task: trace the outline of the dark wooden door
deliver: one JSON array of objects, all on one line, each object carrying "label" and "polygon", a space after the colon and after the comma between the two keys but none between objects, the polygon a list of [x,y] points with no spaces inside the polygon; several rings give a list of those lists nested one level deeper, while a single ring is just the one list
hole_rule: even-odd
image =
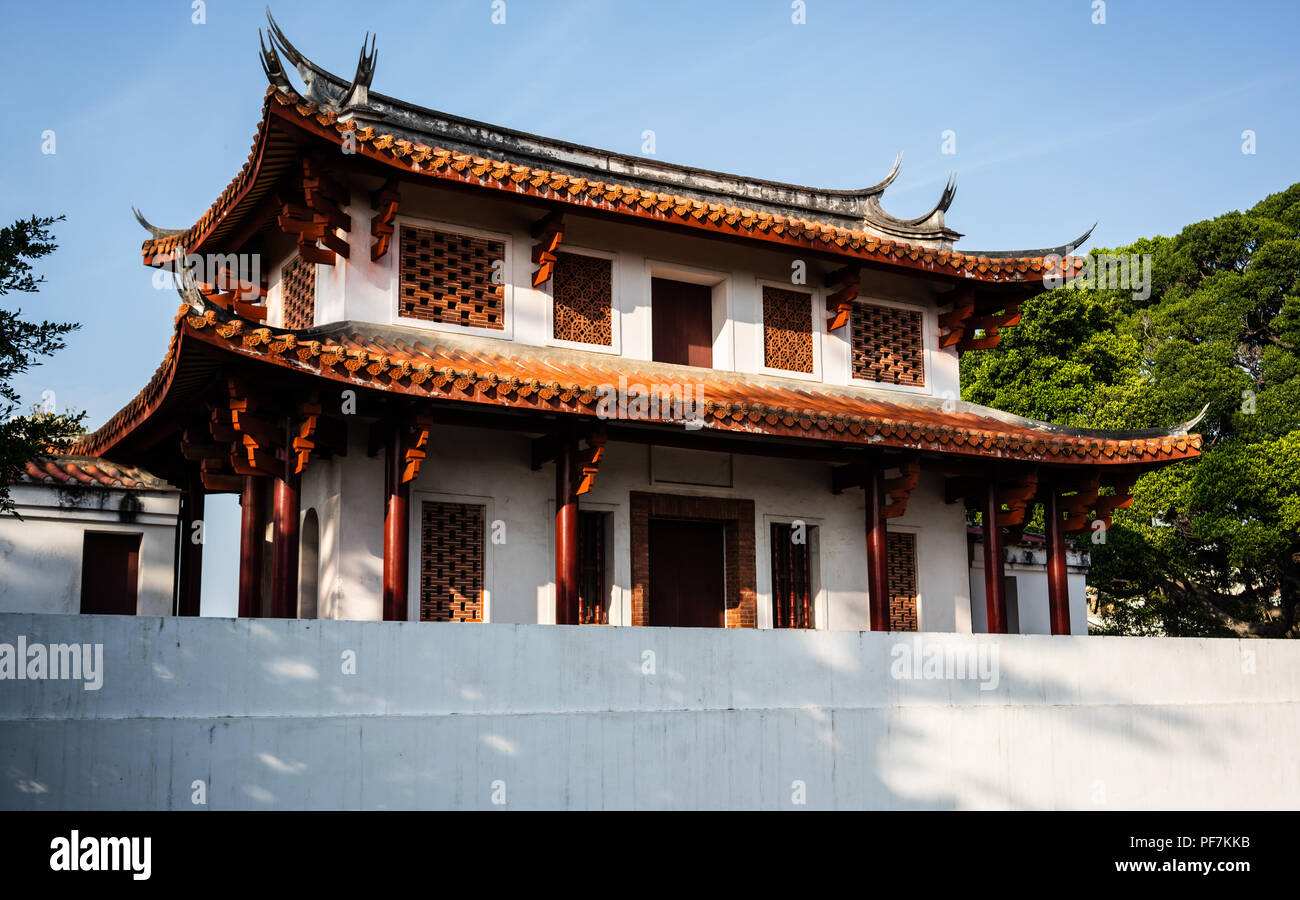
[{"label": "dark wooden door", "polygon": [[655,361],[712,368],[712,290],[709,286],[655,278],[652,281],[652,356]]},{"label": "dark wooden door", "polygon": [[137,611],[137,596],[139,549],[141,536],[136,534],[85,532],[83,546],[81,605],[81,613],[134,615]]},{"label": "dark wooden door", "polygon": [[722,523],[660,519],[652,519],[649,524],[650,556],[650,625],[687,627],[725,627],[724,527]]}]

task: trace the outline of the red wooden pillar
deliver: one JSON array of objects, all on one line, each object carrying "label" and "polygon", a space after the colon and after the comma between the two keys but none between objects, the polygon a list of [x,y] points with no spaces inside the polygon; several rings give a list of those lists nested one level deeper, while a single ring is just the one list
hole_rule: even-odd
[{"label": "red wooden pillar", "polygon": [[292,618],[297,616],[299,545],[299,477],[287,471],[284,476],[277,477],[274,482],[271,617]]},{"label": "red wooden pillar", "polygon": [[864,484],[866,501],[866,531],[870,629],[874,631],[888,631],[890,622],[888,587],[887,530],[884,508],[885,494],[883,468],[873,466]]},{"label": "red wooden pillar", "polygon": [[254,476],[245,476],[241,496],[241,533],[238,616],[243,617],[255,617],[264,614],[261,594],[265,524],[265,499],[261,479]]},{"label": "red wooden pillar", "polygon": [[400,422],[394,425],[385,456],[386,505],[385,510],[383,560],[383,617],[385,621],[405,621],[408,617],[409,547],[409,483],[403,480],[405,456],[403,436],[405,429]]},{"label": "red wooden pillar", "polygon": [[1007,629],[1007,614],[1004,573],[1004,558],[1001,531],[996,522],[1000,506],[997,497],[996,480],[990,476],[987,481],[985,500],[982,510],[983,518],[983,542],[987,621],[987,632],[993,634],[1005,634]]},{"label": "red wooden pillar", "polygon": [[1045,525],[1048,557],[1047,566],[1051,634],[1066,635],[1070,633],[1070,618],[1065,540],[1062,528],[1061,509],[1058,492],[1055,486],[1049,483],[1045,505]]},{"label": "red wooden pillar", "polygon": [[578,558],[578,533],[579,511],[574,474],[577,452],[576,440],[566,437],[562,441],[556,457],[556,503],[555,536],[556,563],[555,624],[578,624],[579,563]]},{"label": "red wooden pillar", "polygon": [[195,524],[203,522],[205,493],[198,475],[193,475],[190,480],[183,499],[181,549],[181,557],[178,614],[184,616],[199,616],[201,606],[202,542],[198,539],[204,535],[202,523],[196,530]]}]

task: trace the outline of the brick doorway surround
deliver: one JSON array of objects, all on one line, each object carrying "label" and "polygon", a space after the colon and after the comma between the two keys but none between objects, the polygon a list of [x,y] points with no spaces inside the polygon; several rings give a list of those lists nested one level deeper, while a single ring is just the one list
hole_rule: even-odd
[{"label": "brick doorway surround", "polygon": [[726,628],[756,628],[756,596],[754,504],[751,500],[640,492],[630,492],[630,528],[632,597],[631,602],[632,625],[644,626],[649,624],[649,575],[650,571],[649,522],[652,517],[721,522],[724,526],[724,544],[726,589],[725,604]]}]

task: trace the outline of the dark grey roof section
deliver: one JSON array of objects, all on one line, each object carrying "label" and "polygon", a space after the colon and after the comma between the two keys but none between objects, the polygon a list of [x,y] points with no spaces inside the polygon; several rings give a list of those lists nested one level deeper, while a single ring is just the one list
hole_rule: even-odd
[{"label": "dark grey roof section", "polygon": [[150,233],[154,239],[161,239],[183,233],[187,229],[170,229],[162,228],[152,225],[143,215],[138,209],[132,206],[133,212],[138,223]]},{"label": "dark grey roof section", "polygon": [[1076,249],[1087,241],[1097,226],[1098,222],[1094,222],[1092,226],[1082,235],[1071,242],[1054,248],[1048,248],[1029,250],[993,251],[961,250],[962,253],[971,256],[993,258],[1038,258],[1052,256],[1058,256],[1063,257],[1071,255]]},{"label": "dark grey roof section", "polygon": [[[345,119],[382,124],[382,130],[404,139],[478,156],[505,158],[522,165],[684,197],[695,200],[745,208],[852,229],[860,229],[876,235],[934,249],[949,250],[961,234],[945,226],[944,217],[956,188],[951,179],[938,204],[923,216],[904,220],[884,213],[879,198],[898,175],[901,163],[900,153],[886,178],[873,186],[850,190],[824,189],[729,174],[598,149],[468,119],[418,106],[369,90],[377,54],[363,45],[356,76],[350,83],[315,64],[291,45],[267,9],[270,47],[262,43],[262,66],[271,84],[282,90],[297,92]],[[290,83],[281,56],[297,70],[306,88],[300,93]]]}]

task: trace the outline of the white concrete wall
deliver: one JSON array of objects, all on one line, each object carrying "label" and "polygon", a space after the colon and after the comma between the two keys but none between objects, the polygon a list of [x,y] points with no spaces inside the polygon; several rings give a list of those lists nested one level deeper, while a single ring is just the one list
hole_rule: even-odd
[{"label": "white concrete wall", "polygon": [[[493,794],[509,809],[802,808],[792,802],[802,783],[807,808],[1240,809],[1300,807],[1300,774],[1293,751],[1300,738],[1300,642],[1282,641],[806,632],[17,615],[1,614],[0,643],[101,643],[105,650],[102,687],[95,692],[72,680],[6,681],[0,690],[0,809],[191,808],[196,781],[204,785],[208,808],[494,808]],[[991,662],[986,679],[907,678],[902,653],[975,652]]]},{"label": "white concrete wall", "polygon": [[[733,455],[731,487],[654,481],[648,445],[610,442],[592,491],[580,498],[580,508],[612,513],[610,625],[631,623],[630,492],[639,491],[754,500],[759,627],[770,627],[770,524],[800,519],[816,529],[816,564],[819,586],[816,619],[818,628],[859,630],[869,627],[865,551],[865,499],[860,488],[835,496],[830,491],[830,465],[813,462]],[[411,618],[418,618],[420,506],[424,500],[484,504],[487,524],[503,522],[505,543],[486,542],[486,619],[496,623],[541,624],[554,622],[554,466],[530,470],[530,435],[510,431],[440,426],[431,431],[427,458],[411,488]],[[355,426],[347,457],[313,461],[303,481],[302,507],[342,512],[327,527],[323,512],[321,537],[322,597],[329,591],[333,601],[319,605],[322,618],[382,619],[383,462],[365,455],[365,427]],[[964,511],[960,504],[944,504],[942,478],[927,473],[913,493],[904,516],[889,521],[889,528],[916,533],[920,624],[924,631],[971,631]]]},{"label": "white concrete wall", "polygon": [[[49,485],[15,484],[9,489],[19,517],[0,515],[0,612],[80,613],[84,534],[88,531],[136,534],[141,535],[138,570],[137,611],[143,615],[164,615],[172,613],[178,493],[79,487],[67,489]],[[139,508],[122,508],[127,501]]]},{"label": "white concrete wall", "polygon": [[[1017,546],[1005,550],[1014,551],[1014,561],[1004,562],[1004,575],[1016,578],[1019,634],[1051,634],[1050,612],[1045,549]],[[1067,585],[1069,597],[1070,631],[1074,636],[1088,633],[1086,583],[1089,560],[1086,555],[1074,550],[1067,550]],[[979,633],[988,633],[983,548],[981,541],[973,545],[974,556],[969,571],[972,631]],[[1033,559],[1027,563],[1024,558],[1027,551]]]}]

